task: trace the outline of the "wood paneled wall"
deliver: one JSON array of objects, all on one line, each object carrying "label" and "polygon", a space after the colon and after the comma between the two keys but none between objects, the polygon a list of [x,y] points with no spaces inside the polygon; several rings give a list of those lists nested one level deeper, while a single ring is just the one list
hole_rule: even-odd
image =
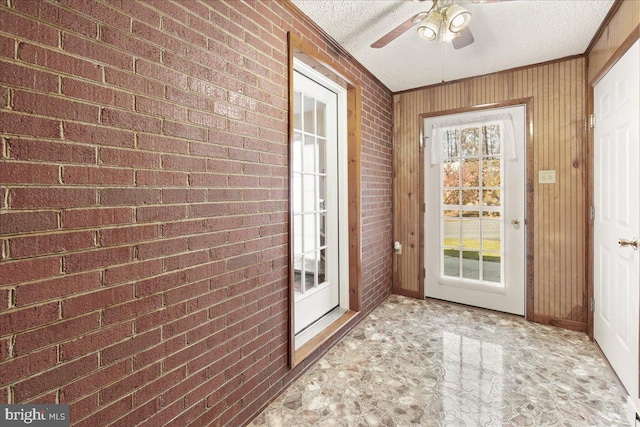
[{"label": "wood paneled wall", "polygon": [[625,45],[628,40],[637,39],[638,35],[634,37],[630,37],[634,32],[638,33],[640,21],[640,1],[634,0],[627,0],[622,1],[618,9],[604,28],[602,32],[593,45],[588,53],[588,82],[592,84],[612,65],[612,58],[614,62],[620,57],[618,50]]},{"label": "wood paneled wall", "polygon": [[[585,261],[586,257],[587,198],[585,189],[587,168],[586,77],[586,62],[584,57],[577,57],[511,71],[394,94],[394,239],[404,244],[402,254],[394,256],[394,292],[422,298],[422,240],[420,223],[423,217],[421,211],[424,199],[419,147],[420,125],[419,115],[467,108],[486,104],[531,98],[530,118],[533,125],[533,132],[528,143],[533,144],[532,170],[534,217],[528,224],[533,228],[533,268],[528,273],[533,276],[533,320],[586,331],[587,310]],[[556,169],[556,184],[538,185],[537,180],[538,170]]]}]

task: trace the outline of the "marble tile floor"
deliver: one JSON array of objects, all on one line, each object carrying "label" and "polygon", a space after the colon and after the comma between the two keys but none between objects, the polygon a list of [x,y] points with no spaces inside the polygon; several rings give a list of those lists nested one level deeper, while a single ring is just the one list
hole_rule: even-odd
[{"label": "marble tile floor", "polygon": [[622,390],[597,349],[584,334],[529,322],[520,317],[431,300],[423,301],[392,295],[252,421],[251,426],[577,426],[626,426],[625,400]]}]

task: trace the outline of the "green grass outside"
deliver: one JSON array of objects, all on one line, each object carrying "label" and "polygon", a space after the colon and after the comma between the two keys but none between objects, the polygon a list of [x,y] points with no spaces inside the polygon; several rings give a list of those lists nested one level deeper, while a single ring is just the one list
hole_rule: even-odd
[{"label": "green grass outside", "polygon": [[[477,249],[475,250],[463,250],[463,259],[479,260],[479,255],[480,243],[480,239],[462,239],[462,245],[464,249]],[[485,239],[483,251],[500,252],[501,248],[501,242],[498,240],[491,240]],[[483,252],[483,261],[490,262],[500,262],[501,258],[499,254],[491,255]],[[459,257],[459,249],[444,249],[444,256]],[[447,238],[444,242],[446,246],[457,246],[459,243],[458,239],[451,238]]]}]

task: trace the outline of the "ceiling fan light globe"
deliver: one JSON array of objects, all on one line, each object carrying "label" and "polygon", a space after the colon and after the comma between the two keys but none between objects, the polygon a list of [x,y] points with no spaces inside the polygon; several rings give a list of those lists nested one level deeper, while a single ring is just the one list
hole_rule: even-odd
[{"label": "ceiling fan light globe", "polygon": [[447,26],[448,30],[452,32],[457,33],[464,29],[468,25],[471,18],[470,12],[457,4],[453,4],[447,8],[446,13]]},{"label": "ceiling fan light globe", "polygon": [[421,38],[426,40],[428,41],[432,41],[436,39],[437,35],[437,33],[433,31],[433,29],[426,26],[422,26],[417,29],[418,34]]}]

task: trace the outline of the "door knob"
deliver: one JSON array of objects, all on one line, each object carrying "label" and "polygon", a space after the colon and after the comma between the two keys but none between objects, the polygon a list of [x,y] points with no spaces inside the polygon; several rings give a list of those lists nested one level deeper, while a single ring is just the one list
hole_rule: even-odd
[{"label": "door knob", "polygon": [[635,250],[638,250],[638,241],[635,237],[631,240],[625,240],[627,239],[620,238],[618,243],[619,247],[623,247],[630,246]]},{"label": "door knob", "polygon": [[512,225],[516,228],[519,228],[520,224],[520,221],[516,218],[511,221]]}]

